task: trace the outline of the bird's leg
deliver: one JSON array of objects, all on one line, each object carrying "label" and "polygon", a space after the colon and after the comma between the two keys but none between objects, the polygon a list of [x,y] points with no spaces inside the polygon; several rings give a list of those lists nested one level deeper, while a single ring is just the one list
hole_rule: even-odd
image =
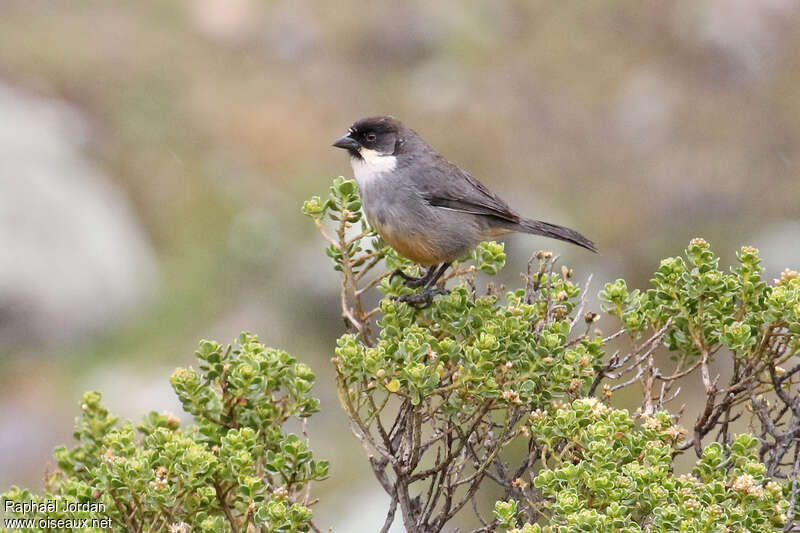
[{"label": "bird's leg", "polygon": [[[435,286],[438,281],[442,276],[451,264],[450,262],[446,262],[441,264],[436,273],[432,275],[425,285],[424,290],[426,289],[429,290]],[[431,267],[431,271],[433,271],[434,267]],[[425,277],[428,277],[427,273]]]},{"label": "bird's leg", "polygon": [[406,295],[398,297],[397,300],[408,304],[419,309],[424,308],[432,304],[433,299],[436,295],[447,294],[447,291],[443,288],[436,287],[437,282],[445,272],[451,263],[442,263],[438,268],[432,266],[428,273],[436,271],[431,275],[427,274],[423,277],[429,277],[422,290],[416,294]]},{"label": "bird's leg", "polygon": [[390,275],[390,282],[396,276],[403,278],[405,287],[413,288],[423,286],[427,284],[436,271],[437,265],[432,265],[423,276],[417,277],[410,276],[401,269],[397,269]]}]

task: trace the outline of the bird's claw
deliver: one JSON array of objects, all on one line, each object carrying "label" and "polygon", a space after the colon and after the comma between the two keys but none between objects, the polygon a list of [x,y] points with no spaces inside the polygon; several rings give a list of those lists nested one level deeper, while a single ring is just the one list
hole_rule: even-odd
[{"label": "bird's claw", "polygon": [[389,280],[390,284],[395,276],[401,277],[404,281],[403,282],[404,286],[411,288],[419,287],[424,285],[427,281],[426,276],[415,277],[407,274],[402,270],[398,268],[399,269],[394,270],[390,276]]},{"label": "bird's claw", "polygon": [[405,303],[418,309],[422,309],[431,305],[435,296],[448,294],[450,292],[440,287],[435,287],[431,288],[425,289],[417,293],[393,297],[392,299],[396,301]]}]

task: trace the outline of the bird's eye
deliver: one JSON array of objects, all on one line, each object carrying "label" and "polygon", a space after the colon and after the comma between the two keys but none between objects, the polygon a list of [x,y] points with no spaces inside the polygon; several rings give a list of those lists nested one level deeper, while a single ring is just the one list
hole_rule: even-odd
[{"label": "bird's eye", "polygon": [[376,134],[374,133],[369,133],[365,135],[365,140],[368,142],[374,142],[376,139]]}]

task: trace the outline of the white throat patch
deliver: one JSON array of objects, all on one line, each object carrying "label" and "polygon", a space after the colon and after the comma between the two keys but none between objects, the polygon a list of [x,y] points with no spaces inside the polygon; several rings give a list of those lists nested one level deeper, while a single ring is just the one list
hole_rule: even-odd
[{"label": "white throat patch", "polygon": [[362,147],[360,151],[361,158],[351,157],[351,166],[356,180],[361,188],[385,174],[392,171],[396,168],[396,157],[392,155],[382,155],[373,150],[367,149]]}]

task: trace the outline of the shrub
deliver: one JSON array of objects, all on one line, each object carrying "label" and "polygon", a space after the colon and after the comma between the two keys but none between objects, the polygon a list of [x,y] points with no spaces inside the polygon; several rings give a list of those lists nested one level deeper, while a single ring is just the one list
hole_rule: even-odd
[{"label": "shrub", "polygon": [[670,532],[740,531],[747,532],[780,530],[787,520],[788,502],[784,499],[782,485],[765,477],[765,467],[758,459],[758,439],[748,435],[737,436],[726,451],[720,443],[714,442],[706,446],[692,473],[678,475],[673,472],[673,457],[676,443],[682,432],[669,413],[662,411],[651,416],[643,415],[636,420],[623,410],[611,409],[594,397],[575,401],[552,414],[538,413],[529,418],[529,431],[536,436],[544,458],[532,482],[541,501],[539,522],[546,525],[530,524],[517,528],[520,512],[516,501],[498,502],[494,510],[499,524],[515,532],[534,533],[546,532],[575,533],[589,531],[601,533]]},{"label": "shrub", "polygon": [[[102,406],[99,392],[85,393],[73,435],[79,443],[72,450],[61,446],[54,451],[59,470],[48,476],[46,494],[39,496],[15,487],[3,495],[3,503],[14,502],[20,518],[31,518],[33,514],[20,511],[23,503],[58,501],[58,509],[46,514],[50,520],[111,519],[109,527],[79,527],[85,531],[106,530],[140,532],[170,531],[243,532],[255,527],[262,532],[277,533],[307,531],[312,528],[309,485],[328,476],[328,462],[314,460],[306,441],[281,429],[289,419],[304,419],[318,410],[318,400],[309,395],[315,378],[310,369],[283,351],[265,347],[255,336],[243,332],[235,345],[224,348],[216,342],[202,341],[196,353],[200,370],[177,368],[170,381],[185,410],[195,417],[196,425],[182,427],[175,415],[150,412],[136,428],[131,422],[121,423]],[[40,512],[36,517],[31,527],[19,528],[30,531],[73,531],[73,527],[39,527]],[[67,512],[64,502],[84,504],[85,512]]]},{"label": "shrub", "polygon": [[[800,278],[790,270],[772,285],[764,282],[757,249],[741,248],[738,266],[727,274],[718,268],[718,259],[703,239],[692,240],[683,257],[663,260],[648,291],[629,290],[623,279],[605,285],[600,295],[604,310],[622,321],[622,329],[605,337],[593,327],[599,315],[586,309],[586,289],[574,284],[571,268],[558,268],[551,252],[537,252],[530,260],[523,287],[503,293],[491,284],[485,295],[476,289],[474,272],[496,273],[505,261],[502,244],[484,243],[445,277],[461,281],[427,308],[417,309],[393,299],[412,290],[387,274],[398,267],[415,276],[421,271],[385,245],[363,220],[355,182],[338,178],[325,199],[314,197],[303,206],[329,243],[328,254],[342,277],[341,312],[354,331],[339,338],[334,361],[340,398],[379,482],[391,499],[383,531],[387,531],[399,507],[407,532],[438,532],[464,508],[473,508],[477,532],[522,527],[521,531],[777,531],[794,523],[794,509],[786,500],[797,502],[800,449],[800,398],[796,385],[800,340]],[[688,430],[679,425],[682,413],[670,414],[665,407],[680,395],[680,385],[699,383],[706,399]],[[635,415],[606,407],[616,390],[640,386],[642,402]],[[492,517],[480,514],[476,499],[492,484],[504,494]],[[674,474],[674,458],[692,449],[700,459],[693,473]],[[734,371],[725,385],[710,366],[716,359],[726,361]],[[385,295],[376,308],[368,309],[362,295],[373,286]],[[733,434],[732,424],[747,419],[759,438]],[[388,272],[370,273],[384,260]],[[328,231],[325,218],[334,220],[334,230]]]}]

